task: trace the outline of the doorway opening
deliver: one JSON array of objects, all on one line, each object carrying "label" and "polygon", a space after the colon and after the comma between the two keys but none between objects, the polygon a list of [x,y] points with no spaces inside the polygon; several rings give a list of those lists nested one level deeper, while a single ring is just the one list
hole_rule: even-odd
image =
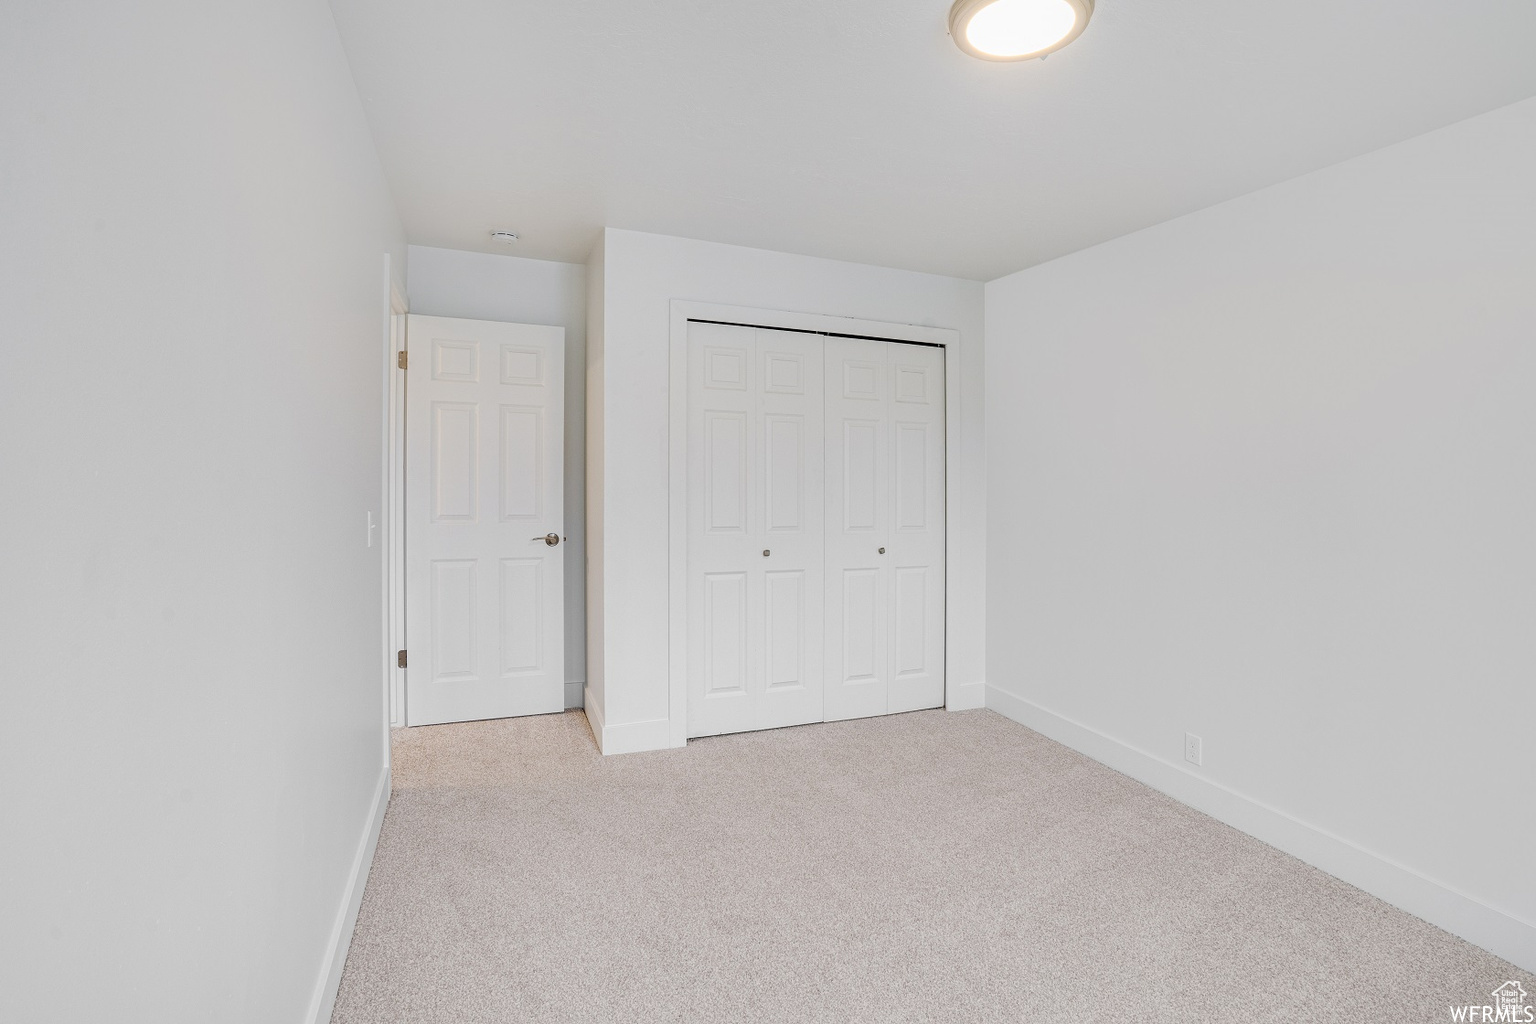
[{"label": "doorway opening", "polygon": [[402,529],[391,555],[391,635],[399,638],[391,690],[391,725],[414,726],[564,711],[564,327],[404,315],[405,336],[398,361],[404,385],[398,399],[397,457],[391,459]]}]

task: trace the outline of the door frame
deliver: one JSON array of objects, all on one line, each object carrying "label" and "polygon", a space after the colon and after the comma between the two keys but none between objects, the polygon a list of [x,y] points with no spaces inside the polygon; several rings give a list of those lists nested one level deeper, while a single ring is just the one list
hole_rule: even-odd
[{"label": "door frame", "polygon": [[669,534],[668,538],[669,588],[668,612],[669,746],[680,747],[687,743],[687,453],[688,369],[687,350],[688,322],[700,319],[751,327],[848,336],[877,341],[922,343],[944,348],[946,405],[945,412],[945,707],[957,701],[958,674],[954,671],[954,647],[950,642],[948,625],[955,574],[949,570],[953,557],[949,510],[959,502],[959,474],[951,469],[961,465],[960,334],[959,330],[866,320],[825,314],[804,313],[673,299],[671,303],[669,403]]},{"label": "door frame", "polygon": [[388,301],[384,347],[385,369],[384,403],[385,507],[381,532],[385,545],[383,653],[387,749],[388,728],[404,726],[404,670],[398,667],[397,655],[405,646],[405,580],[404,487],[405,371],[399,367],[399,354],[408,351],[405,320],[409,310],[407,296],[392,279],[387,279]]}]

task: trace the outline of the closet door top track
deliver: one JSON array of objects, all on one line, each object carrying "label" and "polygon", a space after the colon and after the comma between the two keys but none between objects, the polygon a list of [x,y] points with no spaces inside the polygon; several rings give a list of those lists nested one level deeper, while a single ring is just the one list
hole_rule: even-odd
[{"label": "closet door top track", "polygon": [[946,347],[937,343],[906,340],[870,335],[813,330],[804,328],[781,327],[743,322],[690,317],[688,323],[712,324],[791,333],[814,335],[824,337],[874,341],[895,344],[941,349]]}]

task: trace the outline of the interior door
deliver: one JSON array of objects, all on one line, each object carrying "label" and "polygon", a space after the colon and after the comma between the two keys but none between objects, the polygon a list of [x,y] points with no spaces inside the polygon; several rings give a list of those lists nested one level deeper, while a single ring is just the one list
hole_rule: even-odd
[{"label": "interior door", "polygon": [[938,347],[830,337],[825,341],[826,486],[826,631],[825,708],[827,721],[943,706],[944,702],[945,529],[944,384],[943,350]]},{"label": "interior door", "polygon": [[406,473],[406,721],[411,726],[562,711],[564,706],[563,623],[563,328],[410,315],[407,324]]},{"label": "interior door", "polygon": [[693,322],[689,326],[688,593],[688,735],[699,736],[822,721],[823,477],[822,359],[817,335]]}]

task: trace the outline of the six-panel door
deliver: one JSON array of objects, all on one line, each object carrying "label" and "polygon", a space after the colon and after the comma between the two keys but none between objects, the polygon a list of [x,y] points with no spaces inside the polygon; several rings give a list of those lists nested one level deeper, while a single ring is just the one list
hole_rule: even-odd
[{"label": "six-panel door", "polygon": [[563,533],[563,328],[415,316],[408,317],[406,464],[407,623],[406,716],[409,726],[562,711],[564,706],[563,623],[563,545],[545,540]]},{"label": "six-panel door", "polygon": [[944,389],[942,349],[736,326],[689,323],[687,653],[688,735],[699,736],[941,706],[944,701]]}]

